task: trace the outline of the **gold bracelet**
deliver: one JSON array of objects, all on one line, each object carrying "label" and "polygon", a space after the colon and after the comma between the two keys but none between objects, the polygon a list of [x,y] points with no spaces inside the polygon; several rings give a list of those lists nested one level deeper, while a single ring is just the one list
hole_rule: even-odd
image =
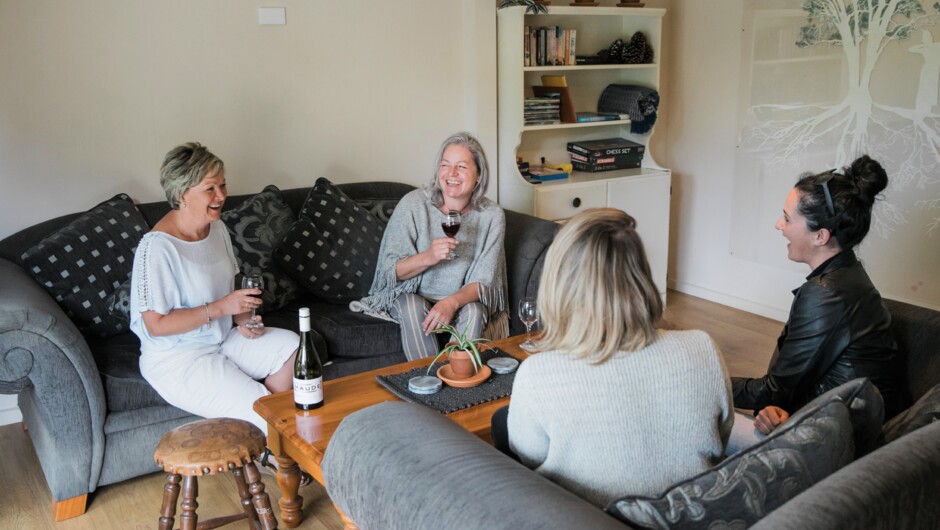
[{"label": "gold bracelet", "polygon": [[208,326],[211,322],[212,321],[209,307],[209,303],[204,303],[204,306],[206,314],[207,320],[206,325]]}]

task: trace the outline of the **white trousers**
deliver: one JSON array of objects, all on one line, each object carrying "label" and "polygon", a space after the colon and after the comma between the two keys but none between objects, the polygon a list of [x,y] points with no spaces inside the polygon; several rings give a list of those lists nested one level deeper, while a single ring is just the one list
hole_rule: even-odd
[{"label": "white trousers", "polygon": [[168,403],[193,414],[207,418],[228,417],[246,420],[256,425],[267,435],[267,423],[253,411],[254,401],[271,393],[259,381],[280,370],[298,347],[300,337],[292,331],[275,328],[266,328],[264,334],[251,340],[244,337],[233,327],[220,345],[211,345],[197,351],[178,351],[143,354],[140,359],[140,368],[143,376]]}]

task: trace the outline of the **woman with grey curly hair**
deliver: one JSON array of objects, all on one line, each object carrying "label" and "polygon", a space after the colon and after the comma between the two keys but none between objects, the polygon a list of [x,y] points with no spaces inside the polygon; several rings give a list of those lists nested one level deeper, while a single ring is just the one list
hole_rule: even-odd
[{"label": "woman with grey curly hair", "polygon": [[[370,296],[352,305],[368,312],[387,315],[401,325],[403,350],[409,360],[435,355],[439,348],[433,331],[456,320],[456,327],[462,331],[469,325],[468,337],[480,338],[489,324],[490,339],[508,336],[508,321],[504,246],[505,220],[503,210],[485,196],[489,180],[489,167],[483,148],[474,136],[464,132],[452,135],[443,142],[436,157],[434,172],[427,185],[404,196],[394,211],[384,234]],[[460,212],[459,239],[443,234],[442,224],[450,211]],[[460,251],[453,256],[459,244]]]}]

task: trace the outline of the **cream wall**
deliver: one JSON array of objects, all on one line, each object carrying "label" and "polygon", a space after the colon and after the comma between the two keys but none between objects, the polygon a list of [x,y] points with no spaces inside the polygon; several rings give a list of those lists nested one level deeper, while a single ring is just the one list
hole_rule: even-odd
[{"label": "cream wall", "polygon": [[[671,0],[665,36],[670,50],[663,82],[669,107],[665,136],[654,136],[654,144],[664,151],[656,159],[673,170],[673,192],[670,251],[670,285],[677,290],[780,320],[785,320],[792,300],[791,290],[802,284],[810,270],[807,266],[786,261],[786,241],[772,225],[785,198],[785,187],[779,198],[779,206],[770,206],[764,222],[753,228],[753,237],[773,253],[779,253],[778,263],[760,262],[736,256],[732,249],[732,210],[750,201],[756,203],[762,198],[742,196],[734,205],[734,179],[740,90],[747,87],[742,81],[742,24],[746,0]],[[925,249],[931,241],[894,237],[887,241],[869,235],[868,241],[856,250],[883,296],[929,307],[940,307],[940,301],[926,294],[916,293],[898,278],[904,274],[902,264],[912,260],[933,259]],[[907,94],[911,87],[896,83],[882,88],[886,99]],[[901,226],[897,230],[922,230],[916,223]],[[914,41],[902,43],[905,49]]]},{"label": "cream wall", "polygon": [[[290,1],[204,0],[83,0],[79,2],[44,0],[0,0],[0,238],[51,217],[88,208],[121,191],[142,202],[164,199],[157,175],[164,154],[173,146],[192,139],[204,143],[226,162],[230,193],[250,193],[272,182],[283,189],[309,185],[323,175],[339,182],[390,180],[421,184],[429,177],[438,144],[453,131],[467,130],[478,136],[488,152],[496,153],[495,9],[493,0],[322,0]],[[286,26],[258,26],[258,7],[286,6]],[[14,396],[0,395],[0,424],[19,421]]]},{"label": "cream wall", "polygon": [[[792,297],[790,291],[802,283],[810,269],[776,267],[736,257],[731,251],[732,202],[737,132],[736,127],[739,91],[743,0],[672,0],[665,33],[671,49],[664,83],[669,109],[665,137],[653,137],[665,149],[658,159],[673,171],[673,192],[670,251],[670,286],[680,291],[779,320],[785,320]],[[787,243],[772,226],[757,228],[757,237],[779,242],[780,252],[785,256]]]},{"label": "cream wall", "polygon": [[[117,192],[126,192],[139,202],[163,199],[156,175],[164,153],[182,141],[199,140],[225,160],[231,193],[253,192],[272,182],[283,188],[310,185],[320,175],[343,182],[383,179],[420,183],[427,179],[437,145],[450,133],[464,128],[478,135],[487,149],[495,153],[495,13],[492,0],[397,0],[393,2],[319,0],[268,2],[237,0],[164,1],[88,0],[72,2],[45,0],[0,0],[0,179],[0,237],[55,215],[87,208]],[[258,6],[286,5],[286,26],[258,26]]]}]

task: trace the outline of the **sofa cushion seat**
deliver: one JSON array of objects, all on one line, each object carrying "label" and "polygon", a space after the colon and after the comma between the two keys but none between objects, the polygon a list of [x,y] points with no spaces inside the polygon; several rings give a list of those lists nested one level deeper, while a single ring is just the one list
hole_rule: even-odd
[{"label": "sofa cushion seat", "polygon": [[168,406],[168,404],[142,376],[139,367],[140,345],[139,339],[132,333],[123,333],[112,337],[90,341],[89,346],[103,382],[108,411],[115,412],[135,410],[156,406]]},{"label": "sofa cushion seat", "polygon": [[364,358],[402,352],[402,348],[399,325],[395,322],[379,319],[331,304],[321,302],[309,305],[311,312],[311,325],[326,341],[331,357]]}]

